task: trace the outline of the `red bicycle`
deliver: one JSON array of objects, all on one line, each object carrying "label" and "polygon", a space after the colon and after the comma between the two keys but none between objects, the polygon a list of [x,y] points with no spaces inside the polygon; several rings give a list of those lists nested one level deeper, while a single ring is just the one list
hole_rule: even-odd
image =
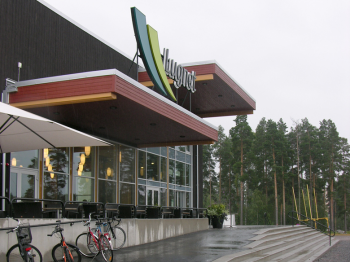
[{"label": "red bicycle", "polygon": [[83,234],[85,235],[86,233],[86,246],[90,253],[90,254],[87,252],[83,252],[83,248],[79,250],[82,255],[89,257],[97,256],[100,252],[101,253],[105,261],[109,262],[113,261],[113,253],[111,245],[107,237],[103,234],[99,228],[102,223],[103,222],[96,222],[97,229],[92,230],[90,226],[91,222],[91,215],[94,213],[90,213],[89,215],[89,219],[84,225],[84,226],[88,226],[88,232]]}]

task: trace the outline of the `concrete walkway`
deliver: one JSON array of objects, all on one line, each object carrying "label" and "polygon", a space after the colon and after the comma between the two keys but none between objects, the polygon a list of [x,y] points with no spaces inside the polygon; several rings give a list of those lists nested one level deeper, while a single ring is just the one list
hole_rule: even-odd
[{"label": "concrete walkway", "polygon": [[[132,262],[136,261],[149,262],[163,262],[177,262],[181,261],[186,262],[207,262],[212,261],[226,255],[245,250],[244,246],[250,243],[249,239],[255,236],[253,233],[264,227],[257,226],[239,226],[234,228],[214,229],[209,229],[207,230],[171,238],[156,242],[132,247],[124,248],[113,253],[115,257],[114,261],[123,262]],[[92,261],[95,261],[102,262],[103,260],[100,255]],[[83,258],[83,262],[91,261],[92,259]]]}]

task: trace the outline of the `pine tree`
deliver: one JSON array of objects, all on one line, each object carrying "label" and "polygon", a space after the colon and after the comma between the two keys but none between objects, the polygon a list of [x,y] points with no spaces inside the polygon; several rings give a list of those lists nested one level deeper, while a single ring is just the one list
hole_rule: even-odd
[{"label": "pine tree", "polygon": [[243,225],[243,218],[244,196],[244,174],[247,170],[249,166],[249,160],[247,157],[251,147],[253,136],[252,131],[247,121],[247,115],[236,116],[235,122],[236,126],[230,129],[230,134],[232,141],[232,154],[234,166],[234,171],[236,174],[240,172],[240,224]]}]

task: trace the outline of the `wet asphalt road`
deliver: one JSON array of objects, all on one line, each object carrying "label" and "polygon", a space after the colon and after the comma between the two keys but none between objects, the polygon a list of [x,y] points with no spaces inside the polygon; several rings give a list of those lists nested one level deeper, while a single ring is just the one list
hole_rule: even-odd
[{"label": "wet asphalt road", "polygon": [[[246,227],[239,228],[241,227],[218,229],[210,229],[203,231],[188,234],[142,245],[124,248],[114,252],[114,261],[123,262],[132,262],[136,261],[149,262],[160,262],[164,261],[169,262],[177,262],[181,261],[186,262],[207,262],[212,261],[226,255],[245,250],[244,246],[250,243],[249,239],[256,235],[252,234],[262,228],[260,227]],[[82,262],[92,261],[97,262],[104,261],[100,255],[93,260],[90,258],[83,258]]]}]

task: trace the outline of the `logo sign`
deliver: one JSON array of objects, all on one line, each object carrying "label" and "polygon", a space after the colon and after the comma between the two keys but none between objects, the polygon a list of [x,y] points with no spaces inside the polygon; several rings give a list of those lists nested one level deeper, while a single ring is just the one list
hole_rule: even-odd
[{"label": "logo sign", "polygon": [[167,76],[174,80],[174,85],[177,89],[181,87],[182,86],[186,88],[193,93],[196,91],[195,87],[195,83],[196,75],[194,71],[193,70],[191,74],[184,68],[181,65],[177,65],[176,61],[175,64],[173,60],[174,59],[169,60],[169,50],[167,49],[163,49],[163,65]]},{"label": "logo sign", "polygon": [[138,46],[143,62],[148,74],[157,90],[166,97],[170,96],[173,101],[177,101],[168,81],[167,75],[174,80],[174,84],[176,88],[183,86],[194,93],[195,72],[190,73],[185,69],[168,58],[169,51],[164,51],[164,55],[162,60],[159,46],[158,33],[151,26],[146,24],[146,18],[144,14],[140,12],[137,8],[133,7],[131,11],[135,35]]}]

